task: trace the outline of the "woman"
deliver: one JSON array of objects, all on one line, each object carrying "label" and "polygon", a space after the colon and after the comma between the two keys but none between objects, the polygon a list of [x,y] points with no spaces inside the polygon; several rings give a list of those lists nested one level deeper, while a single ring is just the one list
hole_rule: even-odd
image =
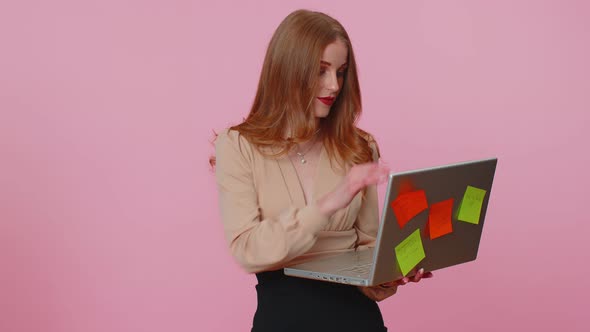
[{"label": "woman", "polygon": [[378,224],[378,205],[376,184],[387,177],[389,170],[378,162],[379,153],[375,139],[355,125],[361,111],[361,99],[354,55],[350,39],[341,24],[325,14],[300,10],[290,14],[280,25],[270,41],[263,66],[256,96],[249,115],[242,123],[219,134],[216,141],[216,174],[222,218],[231,253],[245,270],[257,276],[258,305],[251,331],[386,331],[377,302],[394,294],[399,286],[432,275],[421,270],[411,280],[406,278],[376,287],[358,287],[284,276],[283,267],[318,257],[374,245]]}]

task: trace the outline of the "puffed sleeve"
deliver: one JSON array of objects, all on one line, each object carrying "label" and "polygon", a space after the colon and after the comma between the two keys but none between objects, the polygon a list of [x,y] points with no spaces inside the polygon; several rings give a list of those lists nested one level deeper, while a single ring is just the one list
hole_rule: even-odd
[{"label": "puffed sleeve", "polygon": [[[354,226],[358,236],[357,243],[357,247],[361,248],[370,247],[374,247],[379,225],[379,219],[377,187],[376,185],[372,185],[365,188],[363,199]],[[374,139],[371,136],[368,140],[370,146],[373,152],[373,161],[378,162],[380,156],[378,146]]]},{"label": "puffed sleeve", "polygon": [[269,218],[261,219],[260,215],[253,170],[253,158],[254,148],[246,139],[235,131],[224,131],[217,136],[216,143],[216,161],[215,172],[219,196],[219,204],[222,222],[231,253],[242,267],[248,272],[252,273],[282,268],[290,260],[307,252],[316,242],[318,232],[322,230],[329,223],[329,216],[324,215],[317,206],[312,204],[300,209],[290,206],[285,206],[285,210],[276,218]]}]

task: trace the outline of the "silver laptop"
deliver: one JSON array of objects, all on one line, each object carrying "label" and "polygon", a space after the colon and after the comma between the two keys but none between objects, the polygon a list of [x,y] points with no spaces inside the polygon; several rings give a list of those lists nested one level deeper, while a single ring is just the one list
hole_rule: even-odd
[{"label": "silver laptop", "polygon": [[[418,269],[423,268],[427,272],[475,260],[477,255],[497,162],[497,158],[493,158],[404,172],[390,174],[379,228],[374,248],[352,251],[291,266],[284,269],[286,275],[360,286],[372,286],[414,275]],[[414,193],[422,194],[426,199],[427,208],[408,219],[408,215],[400,212],[399,206],[404,207],[400,200],[412,196],[414,201],[420,201],[420,196]],[[446,202],[448,217],[440,213],[440,202]]]}]

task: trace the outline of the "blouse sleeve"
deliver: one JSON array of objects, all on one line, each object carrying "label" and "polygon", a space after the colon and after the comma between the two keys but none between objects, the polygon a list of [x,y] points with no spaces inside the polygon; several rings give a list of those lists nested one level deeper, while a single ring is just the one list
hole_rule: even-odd
[{"label": "blouse sleeve", "polygon": [[219,196],[219,203],[222,221],[226,238],[231,252],[239,264],[248,272],[252,273],[282,268],[290,260],[307,252],[316,243],[317,235],[329,222],[328,216],[322,214],[316,205],[309,205],[300,209],[291,206],[285,209],[281,215],[276,218],[267,218],[261,219],[255,185],[253,169],[253,148],[246,139],[235,131],[226,131],[219,134],[216,141],[216,163],[215,170]]},{"label": "blouse sleeve", "polygon": [[[363,199],[354,227],[357,233],[358,238],[356,243],[358,248],[374,247],[379,225],[379,214],[377,189],[377,185],[371,185],[366,188],[364,192]],[[369,141],[369,145],[373,152],[373,161],[378,162],[380,156],[378,146],[374,139],[370,138]]]}]

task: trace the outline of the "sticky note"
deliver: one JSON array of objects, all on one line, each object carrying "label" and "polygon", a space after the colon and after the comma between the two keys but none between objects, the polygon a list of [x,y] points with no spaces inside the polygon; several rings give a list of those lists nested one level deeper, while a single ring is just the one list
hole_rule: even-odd
[{"label": "sticky note", "polygon": [[452,226],[452,214],[453,204],[454,200],[452,198],[447,200],[432,204],[429,209],[429,214],[427,226],[430,239],[434,239],[450,233],[453,231]]},{"label": "sticky note", "polygon": [[391,206],[393,210],[400,228],[403,228],[405,224],[418,214],[424,210],[428,207],[426,196],[424,190],[418,190],[401,194],[393,201],[391,202]]},{"label": "sticky note", "polygon": [[395,247],[395,251],[398,265],[403,275],[405,276],[421,261],[425,258],[425,254],[422,243],[420,233],[420,229],[417,229],[399,244]]},{"label": "sticky note", "polygon": [[458,214],[457,218],[458,220],[474,224],[479,224],[481,209],[485,195],[486,195],[486,190],[470,186],[468,185],[458,209]]}]

